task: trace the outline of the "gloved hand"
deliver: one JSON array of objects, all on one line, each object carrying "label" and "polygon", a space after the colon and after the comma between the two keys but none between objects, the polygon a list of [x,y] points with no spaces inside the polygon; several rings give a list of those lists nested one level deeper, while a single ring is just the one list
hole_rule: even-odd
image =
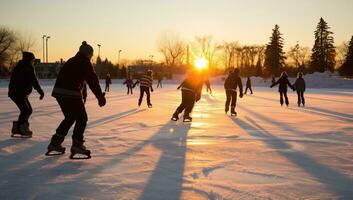
[{"label": "gloved hand", "polygon": [[103,96],[98,99],[98,105],[101,107],[105,106],[106,102],[105,93],[103,93]]},{"label": "gloved hand", "polygon": [[151,90],[152,93],[154,91],[152,87]]},{"label": "gloved hand", "polygon": [[243,97],[243,93],[240,93],[239,96],[241,99]]},{"label": "gloved hand", "polygon": [[45,94],[44,93],[42,89],[38,90],[38,92],[40,95],[39,99],[42,100],[43,99]]}]

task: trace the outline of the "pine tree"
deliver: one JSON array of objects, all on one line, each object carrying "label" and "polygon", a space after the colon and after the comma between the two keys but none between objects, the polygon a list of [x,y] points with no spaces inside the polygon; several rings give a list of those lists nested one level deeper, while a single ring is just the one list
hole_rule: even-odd
[{"label": "pine tree", "polygon": [[311,63],[311,67],[312,71],[325,72],[323,71],[329,70],[332,72],[334,71],[335,61],[335,57],[336,53],[334,43],[333,32],[329,31],[330,28],[323,18],[320,18],[320,20],[317,26],[315,33],[314,32],[315,38],[315,42],[312,50]]},{"label": "pine tree", "polygon": [[274,27],[272,35],[270,38],[270,43],[266,45],[264,66],[266,70],[272,74],[279,75],[281,69],[284,65],[284,62],[286,58],[283,49],[284,44],[283,39],[281,36],[282,35],[279,30],[279,26],[275,24],[275,29]]},{"label": "pine tree", "polygon": [[345,61],[339,69],[340,74],[346,76],[353,76],[353,35],[349,43],[348,50]]}]

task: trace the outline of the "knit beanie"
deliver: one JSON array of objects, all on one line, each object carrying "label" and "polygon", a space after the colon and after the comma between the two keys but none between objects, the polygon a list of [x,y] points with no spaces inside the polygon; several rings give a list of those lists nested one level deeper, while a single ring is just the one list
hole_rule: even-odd
[{"label": "knit beanie", "polygon": [[29,52],[22,52],[22,60],[26,61],[30,61],[35,59],[35,57],[33,53]]},{"label": "knit beanie", "polygon": [[88,45],[86,41],[83,41],[82,44],[79,49],[79,52],[87,57],[89,57],[93,55],[93,49],[89,44]]}]

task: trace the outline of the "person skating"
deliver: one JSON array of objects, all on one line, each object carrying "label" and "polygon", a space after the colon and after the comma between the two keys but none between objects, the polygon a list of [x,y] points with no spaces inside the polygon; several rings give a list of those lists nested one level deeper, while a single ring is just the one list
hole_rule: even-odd
[{"label": "person skating", "polygon": [[44,96],[44,93],[40,86],[36,76],[33,64],[34,64],[35,57],[33,53],[29,52],[22,52],[22,60],[20,60],[14,68],[11,75],[9,86],[8,95],[12,101],[16,104],[20,111],[20,116],[19,114],[18,121],[13,121],[12,133],[12,137],[20,136],[21,137],[32,137],[32,132],[29,127],[29,122],[28,120],[32,113],[32,108],[28,98],[31,93],[33,87],[40,95],[40,99],[42,100]]},{"label": "person skating", "polygon": [[123,84],[127,86],[127,95],[131,94],[132,96],[133,92],[132,90],[134,86],[133,80],[131,75],[128,75],[127,79],[125,80]]},{"label": "person skating", "polygon": [[252,95],[253,93],[251,84],[251,80],[250,77],[247,77],[246,85],[245,94],[247,94],[247,90],[249,89]]},{"label": "person skating", "polygon": [[294,89],[294,88],[291,84],[288,79],[288,76],[286,72],[284,71],[283,71],[279,79],[274,83],[270,86],[271,88],[278,84],[279,84],[280,102],[281,106],[283,106],[283,95],[285,99],[285,102],[288,108],[289,102],[287,95],[287,89],[288,85],[293,91]]},{"label": "person skating", "polygon": [[[98,100],[99,107],[106,105],[105,93],[103,93],[100,87],[98,78],[90,61],[93,55],[93,48],[84,41],[80,47],[77,54],[66,62],[60,71],[53,89],[52,96],[55,97],[64,115],[64,119],[56,130],[56,133],[52,136],[50,144],[48,146],[46,155],[56,155],[65,153],[65,149],[62,145],[64,139],[72,125],[76,123],[73,131],[71,152],[70,159],[87,159],[91,157],[91,153],[84,145],[84,133],[88,119],[83,100],[82,91],[85,81]],[[75,157],[76,154],[84,155],[86,157]]]},{"label": "person skating", "polygon": [[106,76],[105,83],[105,92],[109,92],[110,88],[110,84],[112,84],[111,78],[109,72]]},{"label": "person skating", "polygon": [[272,76],[271,84],[272,83],[273,85],[276,81],[275,76]]},{"label": "person skating", "polygon": [[226,93],[225,113],[227,114],[229,110],[229,106],[231,101],[231,115],[236,117],[237,113],[235,110],[237,98],[237,88],[239,88],[239,97],[242,98],[243,96],[243,88],[241,79],[239,75],[239,69],[234,69],[234,71],[230,71],[228,76],[225,81],[224,86]]},{"label": "person skating", "polygon": [[305,81],[304,81],[302,72],[300,72],[297,74],[297,78],[293,86],[294,86],[295,89],[297,93],[298,98],[298,102],[297,103],[299,107],[301,103],[304,107],[305,106],[305,102],[304,93],[306,88]]},{"label": "person skating", "polygon": [[183,122],[191,122],[192,120],[190,113],[191,113],[194,106],[195,102],[199,101],[201,97],[202,88],[203,84],[203,78],[201,72],[193,71],[186,77],[186,79],[178,86],[177,90],[181,88],[182,100],[181,104],[177,108],[172,116],[171,120],[176,121],[179,119],[179,114],[183,112],[184,110]]},{"label": "person skating", "polygon": [[157,76],[157,82],[158,80],[157,87],[158,89],[160,85],[161,89],[162,88],[163,74],[159,73]]},{"label": "person skating", "polygon": [[153,92],[153,89],[152,84],[153,80],[152,76],[153,74],[151,70],[147,70],[145,75],[144,75],[138,80],[136,82],[133,87],[134,87],[138,84],[140,84],[140,96],[138,102],[138,106],[142,106],[141,105],[143,99],[144,93],[146,93],[147,99],[147,104],[149,108],[152,108],[152,106],[150,98],[150,91]]},{"label": "person skating", "polygon": [[212,93],[211,85],[209,80],[208,78],[205,82],[206,88],[206,92],[209,92],[211,95]]}]

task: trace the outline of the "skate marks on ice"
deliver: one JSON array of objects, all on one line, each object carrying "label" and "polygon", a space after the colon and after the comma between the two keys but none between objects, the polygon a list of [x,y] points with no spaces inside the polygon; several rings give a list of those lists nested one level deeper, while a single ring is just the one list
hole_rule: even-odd
[{"label": "skate marks on ice", "polygon": [[[333,169],[318,162],[313,158],[306,154],[300,151],[290,150],[293,147],[285,141],[269,132],[252,119],[248,118],[247,117],[247,121],[239,118],[235,119],[231,118],[233,122],[246,131],[249,135],[259,137],[259,135],[264,139],[263,142],[267,144],[270,148],[275,149],[278,153],[286,158],[294,164],[299,167],[312,176],[316,178],[323,184],[332,192],[336,194],[339,198],[344,199],[353,199],[353,180],[347,175],[345,175]],[[264,120],[265,116],[262,116],[263,121]]]}]

